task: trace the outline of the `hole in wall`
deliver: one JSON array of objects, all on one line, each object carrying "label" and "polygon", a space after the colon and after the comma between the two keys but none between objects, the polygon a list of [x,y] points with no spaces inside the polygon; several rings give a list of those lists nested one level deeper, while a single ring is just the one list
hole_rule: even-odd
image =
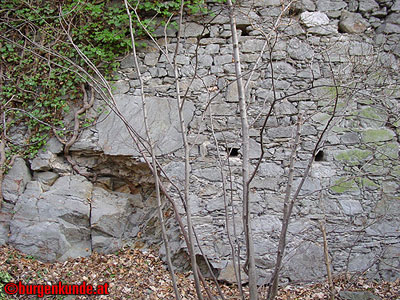
[{"label": "hole in wall", "polygon": [[315,157],[315,161],[323,161],[325,160],[324,153],[321,149],[320,151],[318,151]]},{"label": "hole in wall", "polygon": [[239,156],[239,152],[240,148],[236,148],[232,147],[233,148],[227,148],[227,152],[229,157],[237,157]]},{"label": "hole in wall", "polygon": [[241,30],[241,36],[249,36],[249,30],[247,30],[247,28],[249,25],[244,24],[242,25],[237,25],[237,29],[240,30]]}]

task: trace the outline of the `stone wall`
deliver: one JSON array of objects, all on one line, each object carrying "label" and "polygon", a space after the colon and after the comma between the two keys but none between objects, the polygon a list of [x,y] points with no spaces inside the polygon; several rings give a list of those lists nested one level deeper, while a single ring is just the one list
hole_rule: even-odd
[{"label": "stone wall", "polygon": [[[283,204],[296,125],[300,114],[305,123],[301,126],[300,144],[295,161],[294,188],[299,185],[309,160],[313,160],[310,172],[297,200],[289,228],[288,249],[282,269],[285,281],[306,281],[319,279],[326,275],[319,221],[325,221],[334,272],[366,272],[372,277],[391,279],[399,277],[400,259],[400,218],[399,113],[400,1],[349,0],[321,1],[301,0],[283,13],[284,3],[278,0],[240,1],[237,11],[241,55],[251,128],[250,157],[254,167],[261,153],[260,129],[274,102],[263,136],[264,157],[251,186],[251,208],[257,266],[261,283],[268,279],[273,269],[281,223]],[[0,243],[7,242],[27,253],[49,260],[85,255],[93,251],[111,252],[141,235],[149,243],[159,239],[151,174],[121,121],[112,113],[104,112],[95,127],[85,131],[71,150],[73,158],[90,177],[75,176],[63,156],[61,146],[54,140],[27,166],[22,159],[16,160],[3,185],[5,204],[0,217]],[[234,226],[239,240],[243,244],[241,213],[241,153],[238,99],[227,9],[217,4],[209,3],[209,8],[216,13],[205,17],[193,17],[184,24],[182,45],[177,57],[182,93],[185,97],[184,113],[190,146],[190,198],[193,203],[194,226],[203,250],[221,280],[233,280],[227,228],[232,235]],[[175,79],[167,57],[149,40],[138,53],[147,98],[151,135],[166,174],[175,183],[169,187],[183,215],[184,211],[175,187],[181,188],[183,183],[183,154],[175,96]],[[116,104],[135,130],[144,137],[139,84],[132,57],[122,59],[114,89]],[[183,264],[179,254],[186,249],[171,218],[169,228],[177,263]],[[167,47],[174,50],[177,40],[174,28],[167,31]],[[163,30],[157,30],[157,42],[165,44]],[[322,141],[313,159],[312,151],[323,132]],[[99,100],[92,114],[105,105]],[[229,212],[226,226],[225,206]],[[333,115],[330,127],[324,127]]]}]

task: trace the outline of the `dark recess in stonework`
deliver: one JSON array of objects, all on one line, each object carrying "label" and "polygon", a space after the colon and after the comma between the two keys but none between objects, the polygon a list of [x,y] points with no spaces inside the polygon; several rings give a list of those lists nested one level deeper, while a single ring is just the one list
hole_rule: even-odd
[{"label": "dark recess in stonework", "polygon": [[239,155],[239,148],[227,148],[228,155],[231,157],[238,157]]},{"label": "dark recess in stonework", "polygon": [[315,161],[324,161],[324,153],[321,149],[320,151],[318,151],[315,157]]}]

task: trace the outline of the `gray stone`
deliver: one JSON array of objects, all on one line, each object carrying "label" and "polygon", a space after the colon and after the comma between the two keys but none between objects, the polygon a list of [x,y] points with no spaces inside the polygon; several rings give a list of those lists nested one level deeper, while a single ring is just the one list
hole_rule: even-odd
[{"label": "gray stone", "polygon": [[288,127],[274,128],[272,128],[267,130],[267,136],[271,137],[272,138],[289,138],[293,137],[294,132],[294,128],[291,126]]},{"label": "gray stone", "polygon": [[111,86],[114,95],[115,94],[123,94],[128,92],[130,88],[130,86],[129,81],[125,80],[119,80],[114,82],[113,82]]},{"label": "gray stone", "polygon": [[134,195],[107,191],[99,187],[95,187],[92,192],[91,209],[92,246],[94,251],[105,253],[109,253],[118,250],[123,244],[123,239],[127,237],[134,237],[138,233],[141,223],[146,220],[144,217],[142,197],[138,194]]},{"label": "gray stone", "polygon": [[285,62],[274,62],[273,65],[274,70],[275,74],[281,74],[286,76],[284,77],[290,77],[288,76],[293,75],[296,73],[296,69],[291,65]]},{"label": "gray stone", "polygon": [[317,9],[320,11],[337,11],[342,9],[346,7],[347,6],[346,2],[345,2],[341,0],[318,0],[317,3]]},{"label": "gray stone", "polygon": [[[218,277],[218,280],[228,282],[235,283],[237,282],[235,273],[235,269],[232,262],[230,261],[229,261],[226,267],[220,271],[220,273]],[[243,283],[245,283],[248,281],[248,277],[244,271],[242,269],[241,274],[241,278]]]},{"label": "gray stone", "polygon": [[49,186],[53,185],[54,182],[58,179],[59,175],[56,173],[46,171],[48,172],[38,172],[34,174],[34,179],[42,184]]},{"label": "gray stone", "polygon": [[1,186],[4,200],[13,203],[15,203],[20,195],[24,192],[26,185],[31,179],[31,174],[29,169],[23,159],[18,157],[16,158],[12,167],[5,176],[3,180],[2,187]]},{"label": "gray stone", "polygon": [[290,57],[297,60],[303,60],[312,58],[314,56],[314,52],[312,48],[307,44],[303,42],[302,42],[298,39],[294,38],[289,41],[287,50]]},{"label": "gray stone", "polygon": [[274,233],[278,233],[281,231],[282,223],[278,217],[273,215],[267,215],[263,215],[257,216],[253,218],[252,224],[253,230],[253,234],[256,236],[261,236],[263,237],[268,236]]},{"label": "gray stone", "polygon": [[301,12],[308,11],[315,11],[316,7],[314,1],[310,0],[299,0],[301,1],[296,1],[293,5],[296,10]]},{"label": "gray stone", "polygon": [[196,24],[198,23],[189,22],[184,24],[183,23],[182,33],[184,37],[197,37],[201,35],[205,35],[210,32],[208,31],[210,30],[206,29],[203,25]]},{"label": "gray stone", "polygon": [[199,66],[202,67],[208,67],[212,66],[213,62],[213,59],[211,55],[199,55],[198,60]]},{"label": "gray stone", "polygon": [[227,86],[226,99],[227,102],[239,102],[238,90],[237,83],[238,82],[234,81]]},{"label": "gray stone", "polygon": [[171,180],[173,180],[173,182],[184,182],[185,178],[185,164],[182,162],[171,162],[166,165],[163,168],[164,171]]},{"label": "gray stone", "polygon": [[266,162],[260,164],[259,170],[258,172],[260,176],[274,177],[281,176],[284,174],[284,169],[276,164],[274,163],[266,163]]},{"label": "gray stone", "polygon": [[400,0],[396,0],[392,6],[391,9],[391,11],[398,12],[400,12]]},{"label": "gray stone", "polygon": [[61,260],[65,260],[70,257],[86,256],[91,254],[89,220],[90,208],[88,200],[91,196],[92,184],[84,178],[80,176],[66,176],[58,179],[49,191],[43,193],[39,183],[35,182],[31,182],[19,199],[15,206],[15,213],[10,223],[10,236],[9,243],[21,251],[39,258],[46,261]]},{"label": "gray stone", "polygon": [[324,260],[323,247],[312,242],[302,242],[297,249],[294,254],[290,255],[288,260],[283,264],[284,268],[283,273],[290,278],[291,281],[304,281],[313,280],[313,278],[323,278],[326,274],[326,270]]},{"label": "gray stone", "polygon": [[324,36],[336,34],[338,33],[337,27],[332,25],[328,25],[326,26],[315,26],[308,29],[307,32],[311,34],[319,35]]},{"label": "gray stone", "polygon": [[35,171],[47,171],[51,169],[51,165],[57,158],[58,157],[49,151],[40,151],[36,157],[31,161],[31,169]]},{"label": "gray stone", "polygon": [[120,67],[123,69],[129,68],[133,68],[134,66],[134,59],[132,54],[127,55],[122,61],[121,60]]},{"label": "gray stone", "polygon": [[386,22],[395,24],[400,25],[400,13],[392,13],[386,18]]},{"label": "gray stone", "polygon": [[[176,100],[169,98],[148,97],[146,100],[148,120],[147,119],[151,138],[154,143],[156,155],[169,153],[179,149],[182,145],[178,113]],[[104,121],[97,124],[97,128],[99,137],[99,146],[103,149],[104,153],[112,155],[139,155],[137,147],[134,143],[126,127],[120,119],[114,113],[110,113]],[[125,95],[115,95],[116,104],[121,113],[128,121],[130,125],[142,138],[147,139],[143,120],[142,103],[140,97]],[[183,110],[184,119],[186,124],[189,124],[192,118],[194,110],[194,105],[190,102],[186,100]]]},{"label": "gray stone", "polygon": [[369,24],[360,14],[356,13],[346,12],[348,11],[343,10],[341,14],[341,16],[339,24],[339,28],[342,32],[349,33],[361,33],[365,31],[369,26]]},{"label": "gray stone", "polygon": [[254,52],[259,53],[264,47],[265,41],[260,39],[248,39],[243,43],[242,50],[245,53]]},{"label": "gray stone", "polygon": [[219,56],[216,56],[214,59],[214,64],[218,66],[218,65],[222,65],[230,63],[234,62],[233,61],[233,59],[232,55],[223,55]]},{"label": "gray stone", "polygon": [[45,149],[51,152],[52,153],[56,154],[60,154],[64,149],[64,145],[60,143],[60,142],[57,138],[53,137],[46,142]]},{"label": "gray stone", "polygon": [[278,102],[275,106],[275,111],[277,115],[277,116],[288,115],[292,115],[297,114],[297,109],[293,104],[286,100],[282,100],[284,101]]},{"label": "gray stone", "polygon": [[6,202],[3,202],[0,211],[0,246],[5,244],[8,242],[10,230],[9,232],[9,223],[11,219],[12,218],[14,205],[10,203]]},{"label": "gray stone", "polygon": [[[301,189],[300,195],[304,195],[311,194],[318,191],[322,189],[321,182],[320,180],[315,178],[307,177]],[[293,185],[293,191],[296,191],[302,179],[301,178],[297,178],[299,179],[294,180]]]},{"label": "gray stone", "polygon": [[[211,197],[206,205],[206,207],[207,211],[211,212],[220,211],[223,213],[225,210],[225,202],[223,197]],[[230,200],[226,199],[227,203]]]},{"label": "gray stone", "polygon": [[218,45],[220,44],[211,44],[207,45],[205,49],[205,53],[211,54],[215,54],[219,53],[220,46]]},{"label": "gray stone", "polygon": [[360,0],[359,3],[359,11],[363,13],[367,12],[371,12],[376,10],[379,9],[379,5],[373,0]]},{"label": "gray stone", "polygon": [[340,291],[338,296],[345,300],[380,300],[381,298],[375,295],[370,292],[362,291]]},{"label": "gray stone", "polygon": [[156,37],[160,37],[164,38],[166,33],[167,37],[175,37],[177,33],[177,28],[176,30],[175,26],[171,25],[166,28],[166,30],[165,31],[165,26],[159,26],[152,34]]},{"label": "gray stone", "polygon": [[221,172],[218,168],[214,167],[210,167],[208,168],[200,168],[196,170],[193,171],[193,175],[194,175],[200,178],[206,179],[210,181],[221,181]]},{"label": "gray stone", "polygon": [[351,215],[351,216],[359,214],[363,212],[363,209],[359,201],[355,200],[347,199],[340,199],[339,202],[342,208],[344,213],[347,215]]},{"label": "gray stone", "polygon": [[144,62],[147,66],[155,66],[158,62],[158,60],[160,56],[159,52],[150,52],[145,55]]},{"label": "gray stone", "polygon": [[261,144],[257,142],[253,139],[249,139],[249,158],[251,159],[255,159],[260,157],[261,155]]},{"label": "gray stone", "polygon": [[385,33],[387,34],[398,33],[396,34],[400,33],[400,25],[395,24],[391,23],[384,23],[376,30],[378,34],[379,33]]}]

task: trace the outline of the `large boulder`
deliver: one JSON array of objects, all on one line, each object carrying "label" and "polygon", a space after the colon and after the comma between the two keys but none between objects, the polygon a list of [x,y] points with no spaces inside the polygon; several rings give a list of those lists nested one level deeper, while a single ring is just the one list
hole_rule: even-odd
[{"label": "large boulder", "polygon": [[135,237],[148,221],[148,216],[153,215],[156,208],[155,203],[151,203],[151,197],[147,203],[143,203],[141,194],[132,194],[115,192],[106,190],[100,187],[95,187],[92,194],[91,209],[92,246],[94,251],[105,253],[113,252],[122,247],[124,241],[129,240]]},{"label": "large boulder", "polygon": [[92,184],[81,176],[65,176],[59,178],[53,185],[49,191],[43,193],[40,182],[35,181],[31,181],[27,186],[26,190],[20,197],[14,208],[15,213],[10,223],[10,234],[9,243],[21,251],[46,261],[60,260],[64,260],[70,257],[89,256],[91,252],[90,233],[89,225],[90,207],[89,200],[91,196],[92,188]]}]

